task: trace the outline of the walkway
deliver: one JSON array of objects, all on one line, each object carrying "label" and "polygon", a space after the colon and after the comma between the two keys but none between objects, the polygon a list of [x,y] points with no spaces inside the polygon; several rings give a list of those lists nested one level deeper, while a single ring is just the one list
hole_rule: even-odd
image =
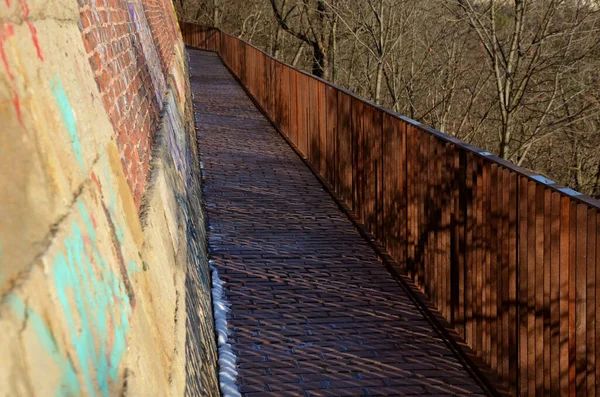
[{"label": "walkway", "polygon": [[215,54],[190,50],[192,79],[201,160],[204,166],[206,203],[210,228],[209,239],[211,254],[221,278],[226,282],[226,296],[231,304],[230,328],[233,347],[238,357],[240,391],[247,396],[315,396],[404,395],[445,396],[483,393],[416,308],[406,294],[378,260],[375,254],[300,159],[256,108]]}]

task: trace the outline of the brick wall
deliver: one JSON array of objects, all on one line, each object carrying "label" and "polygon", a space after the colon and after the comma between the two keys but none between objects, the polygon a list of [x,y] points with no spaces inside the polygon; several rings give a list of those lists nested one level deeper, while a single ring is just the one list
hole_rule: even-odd
[{"label": "brick wall", "polygon": [[167,74],[173,55],[172,44],[179,39],[179,34],[178,27],[174,18],[172,18],[173,13],[172,8],[172,4],[167,0],[146,0],[143,3],[147,19],[155,41],[156,47],[159,53],[163,72]]},{"label": "brick wall", "polygon": [[[105,106],[116,134],[127,181],[133,193],[136,205],[139,209],[144,190],[149,168],[153,138],[162,104],[162,94],[165,88],[164,77],[168,72],[173,56],[173,49],[178,38],[176,22],[173,16],[171,4],[163,0],[149,1],[143,4],[139,1],[111,0],[80,0],[80,29],[89,60]],[[156,66],[155,61],[161,64]]]}]

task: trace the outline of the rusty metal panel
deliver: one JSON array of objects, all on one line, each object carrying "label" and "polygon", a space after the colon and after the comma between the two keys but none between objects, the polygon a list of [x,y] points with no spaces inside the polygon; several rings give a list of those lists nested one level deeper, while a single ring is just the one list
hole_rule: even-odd
[{"label": "rusty metal panel", "polygon": [[[415,281],[418,273],[417,266],[417,251],[418,231],[417,227],[418,221],[418,201],[417,192],[418,184],[416,174],[416,161],[418,154],[418,148],[417,137],[414,133],[413,126],[402,121],[401,124],[406,132],[406,180],[407,184],[406,188],[407,212],[407,269],[409,276]],[[389,214],[384,219],[389,219],[393,215]],[[384,147],[388,147],[387,138]],[[387,124],[393,125],[391,121],[387,121]]]},{"label": "rusty metal panel", "polygon": [[319,82],[315,79],[309,77],[308,82],[309,93],[308,120],[308,133],[307,138],[308,142],[307,146],[308,150],[308,157],[317,171],[320,171],[320,147],[319,124],[320,105],[318,87]]},{"label": "rusty metal panel", "polygon": [[338,93],[335,88],[328,86],[325,88],[326,94],[326,121],[327,125],[326,130],[326,151],[325,162],[326,170],[324,174],[326,179],[332,186],[336,187],[336,192],[338,186],[337,161],[338,155],[337,151],[338,131]]},{"label": "rusty metal panel", "polygon": [[317,123],[317,145],[318,149],[317,162],[317,169],[319,170],[322,177],[327,178],[327,158],[328,154],[327,149],[327,106],[326,85],[321,82],[315,80],[316,88],[316,111],[318,120]]},{"label": "rusty metal panel", "polygon": [[596,352],[598,348],[596,341],[596,312],[597,308],[596,303],[597,287],[596,280],[597,276],[596,271],[596,260],[597,222],[597,213],[596,209],[586,208],[587,214],[587,262],[586,269],[587,273],[586,278],[586,306],[587,310],[585,314],[586,320],[586,347],[587,349],[585,362],[586,384],[586,395],[591,396],[596,396],[596,367],[598,364],[596,361]]},{"label": "rusty metal panel", "polygon": [[289,103],[289,133],[288,137],[293,144],[297,146],[298,140],[298,101],[299,97],[298,93],[297,76],[300,74],[294,70],[290,70],[289,73],[290,100]]},{"label": "rusty metal panel", "polygon": [[337,99],[338,103],[337,110],[337,144],[336,149],[337,157],[336,166],[337,172],[336,183],[337,181],[336,190],[347,205],[351,208],[353,207],[353,179],[352,181],[353,168],[352,121],[351,97],[343,93],[338,91]]},{"label": "rusty metal panel", "polygon": [[407,147],[406,140],[406,124],[401,121],[388,115],[383,115],[382,144],[383,161],[382,166],[382,203],[381,210],[382,214],[380,226],[383,242],[386,248],[398,261],[401,267],[406,268],[407,228],[408,224],[407,203],[408,186],[406,182],[407,177],[406,154]]}]

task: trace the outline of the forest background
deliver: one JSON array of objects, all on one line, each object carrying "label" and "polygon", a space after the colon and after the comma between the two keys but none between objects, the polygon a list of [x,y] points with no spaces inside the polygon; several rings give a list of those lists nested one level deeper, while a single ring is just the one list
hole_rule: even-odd
[{"label": "forest background", "polygon": [[360,96],[532,170],[590,196],[600,199],[600,0],[174,0],[181,19],[220,28],[251,43],[277,58],[355,92]]}]

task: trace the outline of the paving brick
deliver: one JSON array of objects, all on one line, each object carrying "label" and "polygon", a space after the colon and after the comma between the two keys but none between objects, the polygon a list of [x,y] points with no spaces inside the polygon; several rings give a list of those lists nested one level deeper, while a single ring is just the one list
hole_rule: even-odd
[{"label": "paving brick", "polygon": [[190,64],[201,160],[204,166],[205,197],[209,226],[208,238],[211,258],[226,284],[225,293],[232,310],[229,320],[233,348],[237,352],[241,391],[246,396],[296,396],[453,395],[469,393],[483,393],[414,305],[402,287],[389,275],[372,250],[298,157],[258,110],[214,54],[191,50]]}]

